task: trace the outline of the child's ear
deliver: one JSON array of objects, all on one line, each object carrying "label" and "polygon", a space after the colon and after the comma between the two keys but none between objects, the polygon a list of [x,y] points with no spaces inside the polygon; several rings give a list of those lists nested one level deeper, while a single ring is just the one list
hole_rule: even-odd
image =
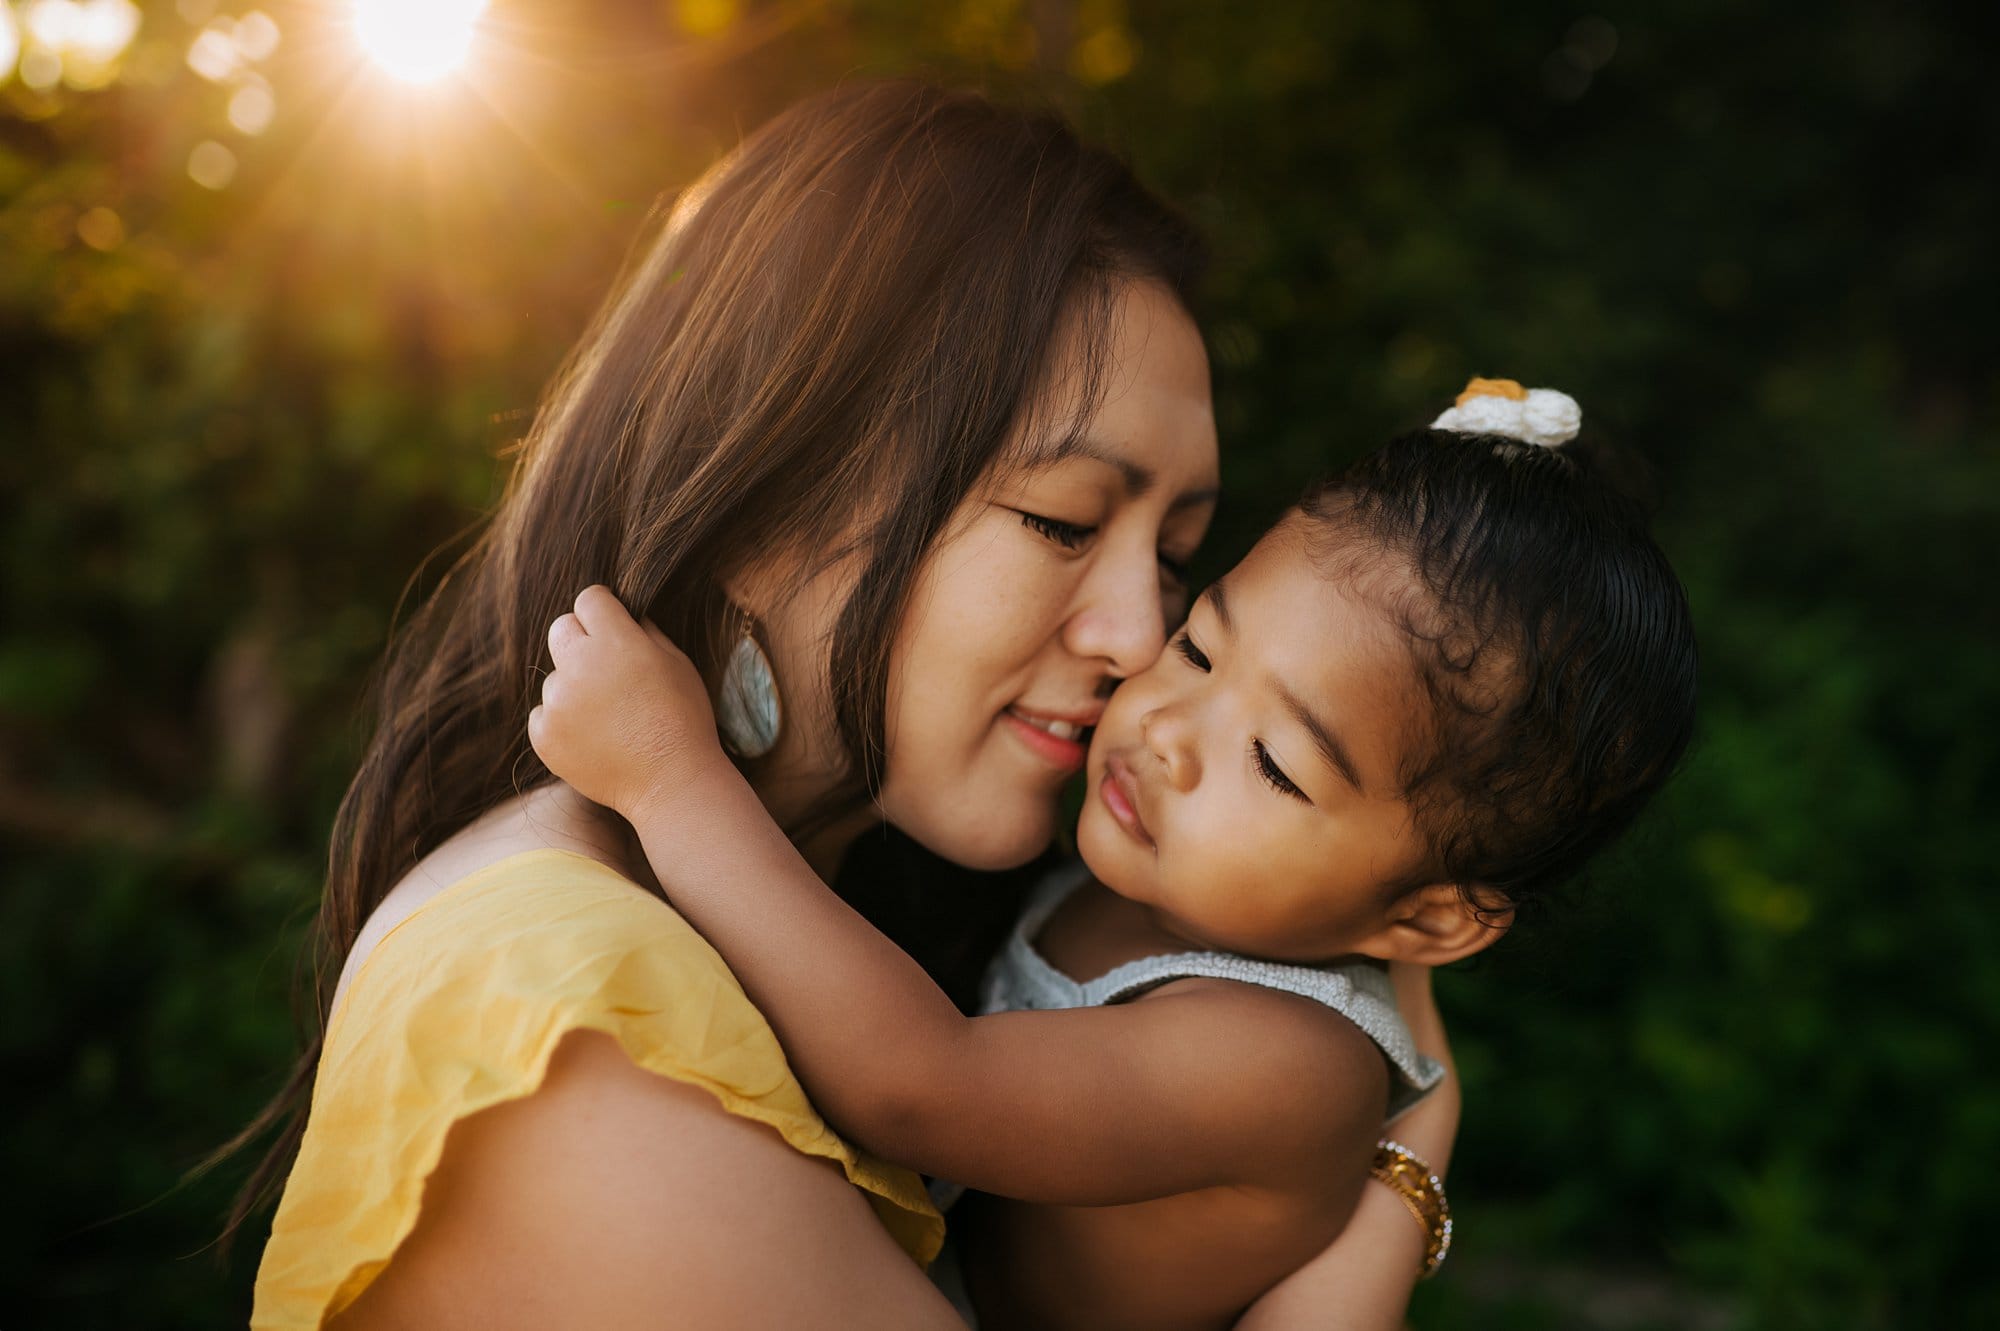
[{"label": "child's ear", "polygon": [[1409,962],[1432,967],[1445,965],[1480,952],[1504,935],[1513,922],[1513,912],[1501,902],[1482,902],[1477,888],[1469,893],[1453,883],[1429,885],[1407,893],[1390,907],[1384,927],[1355,950],[1383,960]]}]

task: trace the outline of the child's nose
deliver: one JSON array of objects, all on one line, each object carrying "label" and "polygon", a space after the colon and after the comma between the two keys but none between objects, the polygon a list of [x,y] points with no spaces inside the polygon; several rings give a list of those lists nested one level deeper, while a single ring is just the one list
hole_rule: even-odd
[{"label": "child's nose", "polygon": [[1200,780],[1199,752],[1193,720],[1184,710],[1174,707],[1160,707],[1147,712],[1141,719],[1142,733],[1147,747],[1161,763],[1169,784],[1178,791],[1191,790]]}]

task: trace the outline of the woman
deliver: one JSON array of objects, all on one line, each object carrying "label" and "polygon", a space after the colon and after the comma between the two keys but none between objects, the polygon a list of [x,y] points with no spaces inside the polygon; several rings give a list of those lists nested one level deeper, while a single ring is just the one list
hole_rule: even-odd
[{"label": "woman", "polygon": [[[927,88],[844,89],[779,116],[685,195],[550,392],[493,526],[393,649],[377,733],[340,813],[322,922],[335,985],[325,1037],[293,1078],[313,1106],[259,1276],[256,1326],[425,1326],[953,1326],[955,1320],[916,1264],[935,1252],[942,1226],[912,1175],[848,1149],[811,1111],[763,1022],[713,954],[660,899],[625,828],[541,773],[524,738],[548,624],[585,584],[606,582],[696,653],[707,674],[767,661],[779,704],[745,771],[818,869],[831,876],[859,831],[884,818],[941,857],[976,870],[1019,866],[1050,844],[1058,794],[1111,685],[1152,661],[1183,604],[1182,568],[1203,535],[1216,497],[1216,454],[1205,355],[1186,307],[1200,252],[1187,228],[1106,155],[1080,146],[1061,123]],[[1370,1200],[1337,1247],[1252,1312],[1285,1323],[1351,1288],[1350,1311],[1392,1326],[1415,1272],[1422,1236],[1392,1198]]]}]

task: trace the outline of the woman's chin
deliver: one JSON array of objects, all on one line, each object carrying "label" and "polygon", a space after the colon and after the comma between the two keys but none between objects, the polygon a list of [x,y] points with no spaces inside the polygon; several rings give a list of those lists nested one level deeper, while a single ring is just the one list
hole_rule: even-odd
[{"label": "woman's chin", "polygon": [[934,825],[912,825],[911,821],[899,820],[891,813],[889,821],[935,854],[967,869],[992,872],[1014,869],[1031,862],[1049,848],[1056,836],[1056,815],[1053,807],[1038,814],[1023,814],[1015,818],[976,817],[942,820]]},{"label": "woman's chin", "polygon": [[970,869],[993,872],[1015,869],[1029,863],[1045,852],[1054,841],[1053,826],[1036,835],[997,839],[981,839],[980,843],[959,854],[949,850],[939,852],[957,864]]}]

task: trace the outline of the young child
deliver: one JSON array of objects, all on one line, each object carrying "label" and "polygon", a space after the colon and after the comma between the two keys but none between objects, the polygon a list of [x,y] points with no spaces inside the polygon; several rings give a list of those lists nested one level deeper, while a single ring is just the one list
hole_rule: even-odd
[{"label": "young child", "polygon": [[1371,1171],[1402,1191],[1428,1236],[1432,1268],[1448,1234],[1441,1190],[1423,1165],[1376,1146],[1384,1121],[1434,1084],[1441,1070],[1417,1054],[1397,1013],[1384,962],[1444,965],[1490,945],[1522,904],[1569,875],[1628,823],[1677,762],[1693,725],[1695,650],[1684,594],[1637,512],[1562,443],[1575,433],[1575,405],[1560,394],[1478,379],[1432,430],[1403,437],[1314,489],[1201,597],[1157,664],[1116,689],[1090,741],[1077,871],[1038,895],[988,976],[984,1016],[965,1018],[916,964],[818,882],[719,747],[707,689],[685,656],[596,587],[550,630],[555,665],[530,735],[552,772],[631,821],[672,903],[714,944],[778,1034],[801,1081],[832,1126],[875,1154],[1004,1199],[983,1211],[966,1267],[982,1326],[1218,1327],[1337,1237]]}]

